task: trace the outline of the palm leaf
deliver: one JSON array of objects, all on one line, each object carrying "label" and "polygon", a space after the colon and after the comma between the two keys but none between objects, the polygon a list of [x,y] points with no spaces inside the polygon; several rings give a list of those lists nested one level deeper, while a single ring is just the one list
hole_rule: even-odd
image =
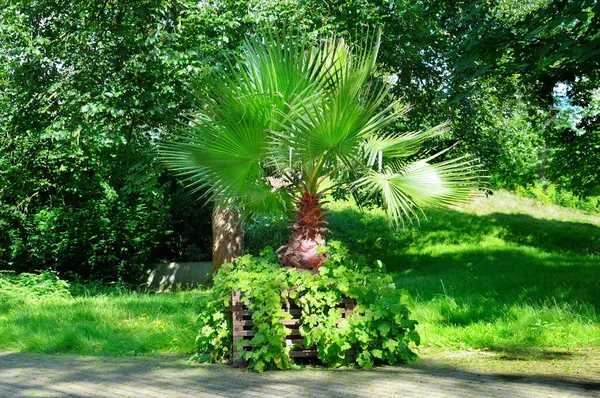
[{"label": "palm leaf", "polygon": [[480,186],[481,176],[480,169],[475,159],[468,157],[461,157],[434,164],[430,164],[425,160],[414,162],[399,171],[387,166],[382,172],[372,170],[364,177],[354,183],[353,188],[365,188],[371,195],[380,194],[389,219],[396,226],[403,222],[403,218],[418,220],[423,207],[445,207],[463,203]]},{"label": "palm leaf", "polygon": [[317,61],[322,58],[310,45],[308,39],[297,40],[296,36],[271,32],[262,37],[254,36],[249,37],[237,62],[230,62],[228,74],[212,76],[207,82],[206,90],[211,96],[204,113],[199,114],[186,131],[175,140],[162,145],[161,150],[163,158],[169,166],[185,177],[188,185],[197,190],[206,188],[208,196],[235,201],[255,213],[261,205],[266,212],[288,208],[283,202],[292,200],[289,196],[269,189],[265,179],[274,171],[279,169],[278,161],[289,149],[273,144],[270,133],[275,125],[281,126],[281,121],[286,120],[290,102],[294,104],[297,99],[318,104],[321,90],[319,81],[310,77],[322,73],[321,64]]},{"label": "palm leaf", "polygon": [[286,123],[282,123],[278,132],[279,146],[292,148],[299,164],[308,169],[316,165],[335,167],[341,163],[349,167],[359,160],[358,146],[370,135],[390,125],[403,114],[403,110],[399,109],[393,104],[379,111],[390,87],[383,85],[365,85],[373,70],[378,49],[378,40],[374,39],[358,56],[351,56],[349,48],[343,40],[330,40],[323,51],[326,76],[324,84],[330,89],[322,93],[321,101],[315,101],[311,98],[303,98],[295,104],[289,104],[288,120],[293,120],[288,131],[285,130]]},{"label": "palm leaf", "polygon": [[402,134],[395,134],[371,135],[366,141],[364,147],[365,154],[369,166],[374,166],[381,152],[382,158],[406,158],[417,154],[426,140],[441,135],[448,131],[448,124],[445,123],[423,131],[413,132]]},{"label": "palm leaf", "polygon": [[[162,156],[169,166],[183,176],[194,190],[206,189],[206,195],[230,201],[244,208],[246,214],[290,210],[297,187],[315,195],[324,176],[343,169],[355,174],[367,174],[353,183],[353,188],[365,188],[371,195],[380,194],[390,220],[397,225],[405,218],[418,220],[421,206],[446,206],[462,202],[478,185],[479,171],[474,159],[460,158],[433,164],[429,163],[441,152],[425,160],[413,162],[425,140],[443,133],[445,125],[424,131],[405,134],[389,133],[393,125],[408,109],[396,103],[385,106],[383,102],[388,96],[389,86],[371,79],[379,47],[379,34],[373,35],[359,48],[350,48],[344,40],[334,37],[318,42],[287,32],[264,31],[262,35],[251,36],[246,41],[241,55],[229,65],[227,74],[211,76],[206,89],[210,96],[205,108],[178,138],[161,146]],[[274,187],[268,180],[275,175],[288,183]]]}]

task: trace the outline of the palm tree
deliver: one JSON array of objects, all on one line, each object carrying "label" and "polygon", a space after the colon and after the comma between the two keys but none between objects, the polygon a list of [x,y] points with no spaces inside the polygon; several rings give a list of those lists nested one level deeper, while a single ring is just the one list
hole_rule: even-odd
[{"label": "palm tree", "polygon": [[369,35],[360,48],[351,48],[342,38],[330,37],[320,40],[270,32],[248,38],[241,54],[226,73],[215,74],[208,84],[210,99],[179,139],[163,144],[162,153],[168,165],[186,177],[191,185],[198,189],[206,189],[209,197],[240,209],[243,216],[281,211],[293,214],[290,242],[278,250],[282,265],[316,271],[325,258],[316,248],[324,244],[327,231],[326,212],[323,207],[324,181],[340,181],[336,177],[343,173],[350,177],[349,186],[370,196],[378,195],[391,223],[397,226],[406,218],[415,219],[423,206],[443,206],[459,203],[472,193],[478,182],[478,167],[471,158],[462,157],[431,164],[440,153],[425,158],[419,157],[421,143],[445,131],[445,125],[419,132],[400,134],[392,131],[395,123],[407,110],[396,102],[384,105],[391,85],[373,76],[381,34]]}]

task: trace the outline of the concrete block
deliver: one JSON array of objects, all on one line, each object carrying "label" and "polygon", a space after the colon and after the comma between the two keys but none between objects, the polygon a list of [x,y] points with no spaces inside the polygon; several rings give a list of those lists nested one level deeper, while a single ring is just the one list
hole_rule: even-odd
[{"label": "concrete block", "polygon": [[152,264],[148,272],[148,277],[146,282],[147,286],[160,292],[165,291],[169,291],[181,289],[192,288],[209,281],[212,276],[212,262],[172,262],[170,263],[160,263]]}]

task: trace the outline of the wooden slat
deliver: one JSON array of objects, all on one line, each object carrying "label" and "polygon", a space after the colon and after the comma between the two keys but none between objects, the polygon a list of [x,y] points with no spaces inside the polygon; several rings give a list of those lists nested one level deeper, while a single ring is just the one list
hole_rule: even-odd
[{"label": "wooden slat", "polygon": [[287,305],[284,304],[284,307],[288,309],[300,309],[300,308],[293,300],[289,299]]},{"label": "wooden slat", "polygon": [[[250,328],[243,326],[233,326],[233,329],[234,335],[243,336],[241,335],[238,333],[241,332],[251,332],[253,333],[249,336],[254,336],[254,332],[252,328]],[[249,335],[244,335],[244,336],[248,336]]]},{"label": "wooden slat", "polygon": [[252,330],[241,330],[235,331],[234,329],[234,338],[240,336],[254,336],[254,331]]},{"label": "wooden slat", "polygon": [[[237,349],[237,345],[241,344],[242,348],[251,346],[250,340],[254,335],[252,328],[254,324],[251,318],[251,313],[247,308],[248,303],[240,301],[242,296],[241,292],[232,292],[232,314],[234,330],[233,333],[233,352],[234,356],[233,367],[247,367],[247,361],[240,359],[235,359],[240,352]],[[316,347],[308,349],[302,347],[304,343],[300,334],[301,320],[301,309],[290,299],[286,305],[282,305],[282,310],[292,315],[293,319],[281,319],[281,323],[287,327],[290,331],[285,342],[286,345],[296,345],[300,346],[289,354],[293,358],[312,358],[317,357]],[[343,298],[340,303],[335,307],[341,312],[341,317],[338,323],[344,321],[354,310],[356,305],[353,299]],[[355,357],[355,350],[349,350],[346,354],[351,358]]]},{"label": "wooden slat", "polygon": [[304,341],[303,339],[286,339],[285,341],[286,345],[302,345]]},{"label": "wooden slat", "polygon": [[290,357],[292,358],[296,358],[317,357],[317,353],[316,350],[295,350],[290,352]]},{"label": "wooden slat", "polygon": [[252,320],[234,320],[233,323],[234,326],[253,326],[254,324]]}]

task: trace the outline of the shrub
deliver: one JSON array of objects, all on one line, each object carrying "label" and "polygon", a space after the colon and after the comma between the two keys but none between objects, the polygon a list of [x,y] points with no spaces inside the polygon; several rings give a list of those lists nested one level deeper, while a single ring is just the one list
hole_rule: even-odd
[{"label": "shrub", "polygon": [[37,274],[27,273],[23,273],[16,275],[12,272],[5,272],[0,272],[0,304],[7,304],[13,306],[46,298],[67,299],[72,298],[69,289],[69,285],[66,281],[59,279],[56,273],[47,271]]},{"label": "shrub", "polygon": [[66,185],[60,187],[61,200],[51,200],[37,195],[27,202],[27,207],[14,204],[21,201],[19,192],[0,193],[0,268],[21,272],[29,272],[42,269],[52,269],[63,275],[75,275],[87,280],[118,281],[137,282],[148,264],[165,259],[171,261],[197,261],[210,257],[210,208],[197,206],[184,192],[183,187],[166,174],[149,149],[144,161],[121,170],[108,178],[97,173],[85,185],[85,189]]},{"label": "shrub", "polygon": [[[231,291],[241,290],[243,299],[248,301],[255,327],[255,335],[251,341],[252,349],[241,354],[249,361],[249,366],[258,371],[289,368],[291,347],[285,344],[287,330],[280,320],[290,316],[282,310],[282,304],[292,298],[301,309],[302,333],[305,347],[310,347],[316,344],[318,357],[327,368],[350,364],[350,357],[345,353],[352,348],[356,353],[356,364],[363,368],[371,368],[377,360],[388,363],[409,362],[417,357],[409,348],[412,343],[419,345],[419,336],[415,330],[416,321],[410,319],[406,304],[408,297],[404,292],[396,289],[390,276],[386,274],[382,263],[377,261],[373,267],[367,267],[364,259],[350,258],[339,242],[331,242],[329,246],[322,248],[328,258],[317,274],[281,268],[277,257],[270,248],[266,249],[257,257],[247,255],[237,259],[235,267],[229,264],[222,267],[214,279],[214,288],[201,299],[204,309],[199,317],[200,329],[197,339],[199,352],[195,357],[202,361],[222,362],[231,360],[232,350]],[[341,313],[334,307],[344,296],[357,300],[356,310],[344,321],[338,322]]]},{"label": "shrub", "polygon": [[517,196],[530,198],[538,200],[544,205],[548,205],[552,203],[569,208],[576,208],[587,212],[594,213],[600,212],[600,197],[595,196],[581,197],[576,196],[572,192],[559,188],[553,184],[549,184],[545,185],[541,183],[537,183],[533,185],[523,186],[517,186],[515,190]]}]

